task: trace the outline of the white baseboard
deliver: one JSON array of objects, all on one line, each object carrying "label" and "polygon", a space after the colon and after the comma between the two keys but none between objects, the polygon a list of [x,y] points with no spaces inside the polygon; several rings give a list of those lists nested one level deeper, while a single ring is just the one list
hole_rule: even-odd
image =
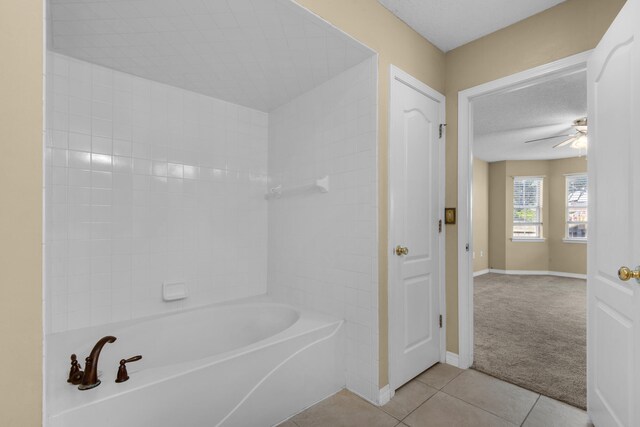
[{"label": "white baseboard", "polygon": [[378,405],[382,406],[389,402],[393,396],[394,393],[391,390],[389,385],[385,386],[379,390]]},{"label": "white baseboard", "polygon": [[446,352],[446,358],[445,360],[447,364],[457,367],[459,367],[459,355],[451,352]]},{"label": "white baseboard", "polygon": [[473,277],[475,277],[490,273],[490,269],[485,269],[473,273]]},{"label": "white baseboard", "polygon": [[582,279],[586,280],[588,275],[584,274],[580,274],[563,272],[549,272],[549,275],[553,275],[554,276],[571,278]]},{"label": "white baseboard", "polygon": [[587,279],[587,274],[581,274],[562,272],[548,271],[544,271],[514,270],[508,270],[490,269],[489,272],[494,273],[509,275],[549,275],[553,276],[562,277],[582,279]]}]

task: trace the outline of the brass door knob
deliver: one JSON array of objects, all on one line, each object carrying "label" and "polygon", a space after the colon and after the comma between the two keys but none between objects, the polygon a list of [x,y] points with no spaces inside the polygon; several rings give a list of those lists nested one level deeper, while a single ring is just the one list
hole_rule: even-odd
[{"label": "brass door knob", "polygon": [[395,252],[397,256],[399,256],[408,255],[409,251],[410,250],[406,247],[404,247],[399,245],[395,248]]},{"label": "brass door knob", "polygon": [[631,279],[636,279],[640,284],[640,266],[636,267],[635,271],[625,266],[622,266],[618,271],[618,276],[620,280],[624,281],[628,281]]}]

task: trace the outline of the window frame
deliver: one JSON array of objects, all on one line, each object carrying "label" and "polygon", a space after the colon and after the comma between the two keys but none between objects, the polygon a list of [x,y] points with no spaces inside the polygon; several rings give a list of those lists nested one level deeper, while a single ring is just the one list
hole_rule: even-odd
[{"label": "window frame", "polygon": [[[544,241],[543,219],[544,199],[544,186],[545,176],[513,176],[513,185],[512,210],[511,217],[512,221],[511,232],[511,240],[515,242],[539,242]],[[540,182],[539,187],[538,203],[535,208],[538,212],[538,222],[520,222],[518,223],[514,221],[515,213],[516,209],[527,209],[532,207],[521,205],[515,205],[515,196],[516,182],[520,180],[537,180]],[[518,236],[514,235],[514,228],[518,225],[535,226],[537,231],[536,235],[528,237]]]},{"label": "window frame", "polygon": [[[584,227],[586,231],[586,237],[571,237],[569,234],[569,229],[571,225],[580,224],[584,224],[588,226],[588,174],[585,172],[579,172],[581,173],[565,174],[565,231],[563,241],[569,243],[586,243],[588,239],[588,227]],[[585,178],[587,185],[587,202],[579,206],[569,206],[569,190],[570,182],[577,178]],[[587,214],[587,221],[569,221],[569,210],[577,208],[584,208]]]}]

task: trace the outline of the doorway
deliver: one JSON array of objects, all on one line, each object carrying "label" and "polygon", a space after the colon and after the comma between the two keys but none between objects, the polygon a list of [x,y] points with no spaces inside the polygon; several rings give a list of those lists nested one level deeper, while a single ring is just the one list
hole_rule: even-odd
[{"label": "doorway", "polygon": [[[459,96],[459,176],[458,201],[460,222],[458,239],[459,263],[460,367],[474,367],[505,380],[584,408],[586,403],[586,238],[578,237],[586,225],[569,223],[570,214],[577,218],[577,208],[569,211],[567,199],[569,186],[573,189],[586,177],[586,150],[575,149],[578,144],[572,144],[580,135],[574,128],[576,117],[563,117],[550,127],[524,115],[528,131],[522,133],[515,108],[503,110],[502,116],[512,116],[513,126],[479,120],[492,101],[498,98],[516,100],[524,94],[557,90],[553,85],[567,85],[582,78],[584,89],[584,110],[578,114],[586,116],[586,63],[589,51],[461,92]],[[552,335],[567,346],[559,350],[571,360],[554,368],[544,357],[554,357],[541,346]],[[492,237],[480,235],[474,225],[482,214],[478,207],[482,195],[478,189],[477,180],[485,180],[492,195],[484,194],[484,219]],[[477,146],[479,123],[494,129],[483,129],[483,134],[491,134],[492,145]],[[569,305],[577,309],[573,316],[563,316],[562,309],[545,314],[544,309]],[[567,391],[561,386],[571,381],[557,379],[571,370],[575,380]],[[565,268],[567,256],[575,258],[576,267]],[[534,363],[536,350],[540,350],[540,364]],[[522,142],[531,140],[531,145],[514,144],[515,140]],[[546,110],[537,114],[544,122]],[[524,150],[537,144],[540,150]],[[563,145],[575,132],[577,137]],[[574,155],[568,152],[573,145]],[[474,269],[477,279],[474,287]]]}]

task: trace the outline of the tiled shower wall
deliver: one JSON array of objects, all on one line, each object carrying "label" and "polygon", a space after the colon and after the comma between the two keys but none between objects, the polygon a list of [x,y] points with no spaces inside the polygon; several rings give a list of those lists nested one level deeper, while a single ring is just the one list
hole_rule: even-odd
[{"label": "tiled shower wall", "polygon": [[[47,333],[51,333],[183,309],[192,306],[265,293],[269,293],[300,306],[346,318],[347,387],[370,400],[378,399],[376,132],[376,57],[371,58],[268,114],[105,68],[50,52],[47,75],[47,126],[45,180]],[[265,202],[263,197],[268,187],[303,185],[328,174],[330,192],[301,194]],[[160,296],[163,282],[186,282],[190,294],[185,301],[166,303]]]},{"label": "tiled shower wall", "polygon": [[378,400],[377,241],[377,205],[376,100],[377,77],[376,58],[372,57],[296,99],[271,112],[269,118],[269,164],[270,188],[282,184],[284,189],[308,184],[328,174],[331,188],[328,193],[309,192],[271,200],[269,204],[269,256],[268,261],[269,293],[296,305],[331,314],[346,319],[347,387],[374,402]]},{"label": "tiled shower wall", "polygon": [[[266,188],[268,117],[265,113],[111,70],[50,52],[48,60],[47,126],[45,179],[47,332],[51,333],[165,312],[208,303],[265,293],[267,272],[267,205],[263,197]],[[186,282],[190,295],[186,300],[167,303],[162,300],[161,287],[164,282]]]}]

